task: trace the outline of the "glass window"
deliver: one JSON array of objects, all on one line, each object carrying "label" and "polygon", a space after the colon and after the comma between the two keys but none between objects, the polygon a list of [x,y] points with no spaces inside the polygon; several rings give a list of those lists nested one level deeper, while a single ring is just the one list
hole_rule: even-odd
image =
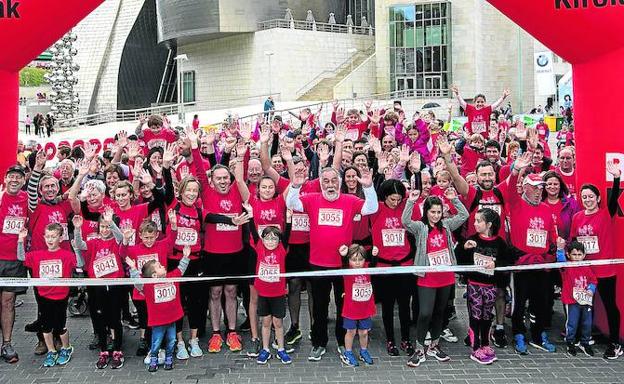
[{"label": "glass window", "polygon": [[183,87],[182,91],[183,95],[183,103],[190,102],[195,102],[195,71],[185,71],[182,76],[183,80]]}]

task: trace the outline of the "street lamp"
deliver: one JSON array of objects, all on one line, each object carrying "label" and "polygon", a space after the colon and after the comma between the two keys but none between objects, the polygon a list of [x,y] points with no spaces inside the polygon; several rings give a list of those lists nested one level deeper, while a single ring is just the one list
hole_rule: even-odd
[{"label": "street lamp", "polygon": [[271,66],[271,56],[275,55],[273,51],[264,51],[264,56],[265,54],[268,58],[268,62],[269,78],[269,96],[273,95],[272,94],[272,85]]},{"label": "street lamp", "polygon": [[353,61],[355,53],[358,51],[356,48],[350,48],[346,51],[350,54],[350,68],[351,86],[351,90],[352,98],[355,98],[354,88],[353,69]]},{"label": "street lamp", "polygon": [[182,65],[182,61],[188,61],[188,57],[186,54],[177,55],[174,59],[177,64],[177,72],[178,70],[177,77],[178,78],[177,85],[177,89],[178,111],[178,117],[180,122],[183,123],[185,122],[184,107],[182,97],[183,76]]}]

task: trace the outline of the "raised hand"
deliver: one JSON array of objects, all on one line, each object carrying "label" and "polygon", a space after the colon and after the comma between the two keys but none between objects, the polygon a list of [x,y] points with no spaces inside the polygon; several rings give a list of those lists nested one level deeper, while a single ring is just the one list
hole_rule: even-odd
[{"label": "raised hand", "polygon": [[141,168],[139,176],[141,184],[148,185],[153,183],[153,181],[152,177],[148,171],[142,168]]},{"label": "raised hand", "polygon": [[401,150],[399,157],[399,161],[402,165],[406,165],[410,160],[411,158],[410,154],[410,150],[409,146],[405,145],[402,145]]},{"label": "raised hand", "polygon": [[265,124],[263,126],[262,124],[260,135],[260,142],[263,144],[268,144],[269,141],[271,136],[271,128],[269,125]]},{"label": "raised hand", "polygon": [[166,168],[170,168],[170,167],[174,161],[177,156],[177,150],[178,148],[177,143],[174,142],[166,145],[165,150],[163,153],[163,166]]},{"label": "raised hand", "polygon": [[445,191],[444,194],[447,199],[452,200],[458,197],[456,190],[452,187],[448,187]]},{"label": "raised hand", "polygon": [[239,161],[241,161],[243,160],[248,149],[248,148],[245,142],[243,141],[239,141],[236,146],[236,155]]},{"label": "raised hand", "polygon": [[411,190],[408,199],[408,201],[415,202],[419,199],[421,193],[420,190],[413,189],[415,190]]},{"label": "raised hand", "polygon": [[83,223],[84,220],[83,220],[82,216],[78,215],[76,215],[72,218],[72,222],[74,226],[76,229],[80,229],[82,227]]},{"label": "raised hand", "polygon": [[28,230],[25,225],[19,232],[18,235],[18,242],[24,242],[28,235]]},{"label": "raised hand", "polygon": [[344,121],[345,119],[344,112],[344,108],[342,107],[338,107],[336,110],[335,114],[337,125],[341,125]]},{"label": "raised hand", "polygon": [[39,150],[36,155],[36,159],[35,163],[34,170],[40,171],[44,169],[47,160],[47,156],[44,150]]},{"label": "raised hand", "polygon": [[510,91],[509,89],[505,89],[503,92],[503,98],[508,98],[506,97],[510,96]]},{"label": "raised hand", "polygon": [[128,136],[126,131],[122,130],[118,132],[117,137],[117,146],[118,144],[120,148],[125,148],[128,144]]},{"label": "raised hand", "polygon": [[452,85],[451,87],[451,91],[456,95],[454,96],[458,96],[459,94],[459,89],[456,85]]},{"label": "raised hand", "polygon": [[177,215],[174,209],[169,209],[168,212],[168,218],[170,223],[173,228],[177,227]]},{"label": "raised hand", "polygon": [[342,257],[346,257],[348,252],[348,248],[346,244],[345,246],[344,244],[339,247],[339,253]]},{"label": "raised hand", "polygon": [[317,154],[319,158],[319,162],[326,165],[329,159],[329,147],[326,145],[320,145],[317,149]]},{"label": "raised hand", "polygon": [[145,160],[142,158],[140,157],[136,159],[133,167],[132,170],[133,177],[138,178],[141,176],[141,170],[143,169],[143,165]]},{"label": "raised hand", "polygon": [[86,159],[82,159],[77,161],[76,166],[78,170],[78,175],[81,176],[85,176],[89,171],[89,163],[91,162],[84,160]]},{"label": "raised hand", "polygon": [[464,249],[471,249],[476,247],[477,245],[477,243],[473,240],[468,240],[464,245]]},{"label": "raised hand", "polygon": [[147,120],[147,115],[145,114],[140,114],[139,116],[139,120],[138,120],[141,125],[145,124],[145,123]]},{"label": "raised hand", "polygon": [[373,181],[372,170],[369,169],[361,171],[361,177],[356,176],[356,180],[365,188],[370,187],[373,185]]},{"label": "raised hand", "polygon": [[234,147],[235,147],[237,142],[237,138],[232,136],[230,136],[225,139],[225,151],[229,153],[231,152]]},{"label": "raised hand", "polygon": [[215,133],[212,131],[202,135],[201,140],[202,143],[208,145],[208,146],[212,146],[214,144],[215,140]]},{"label": "raised hand", "polygon": [[449,143],[447,138],[443,136],[442,136],[437,139],[438,148],[440,152],[443,156],[449,156],[451,153],[453,149],[452,145]]},{"label": "raised hand", "polygon": [[516,161],[514,163],[514,167],[520,169],[526,168],[532,164],[532,153],[528,152],[524,152],[521,156],[517,157]]},{"label": "raised hand", "polygon": [[139,155],[140,151],[140,147],[138,142],[136,141],[130,141],[127,146],[128,152],[128,156],[131,160],[135,158]]},{"label": "raised hand", "polygon": [[198,141],[198,136],[194,129],[190,126],[186,126],[184,131],[186,136],[191,142],[193,145],[193,142],[196,146]]},{"label": "raised hand", "polygon": [[410,160],[409,166],[413,171],[420,170],[422,163],[421,158],[418,152],[415,151],[411,153]]},{"label": "raised hand", "polygon": [[619,178],[621,175],[621,171],[618,165],[612,160],[611,160],[607,162],[607,172],[613,176],[615,178]]},{"label": "raised hand", "polygon": [[[126,256],[125,261],[126,265],[128,265],[129,266],[131,270],[136,270],[137,268],[135,261],[128,256]],[[125,235],[124,238],[125,240]]]},{"label": "raised hand", "polygon": [[381,153],[382,151],[382,149],[380,141],[377,137],[370,136],[368,141],[369,143],[370,149],[374,151],[377,155]]},{"label": "raised hand", "polygon": [[249,222],[250,217],[249,216],[247,213],[243,213],[233,218],[232,219],[233,224],[237,226],[240,226]]},{"label": "raised hand", "polygon": [[280,152],[282,159],[286,162],[292,161],[293,159],[293,158],[292,154],[288,148],[284,147],[282,147],[280,151]]},{"label": "raised hand", "polygon": [[337,100],[333,100],[332,102],[332,106],[334,111],[337,111],[339,107],[339,101]]},{"label": "raised hand", "polygon": [[241,126],[239,131],[241,136],[244,140],[246,142],[250,140],[251,136],[251,126],[249,122],[244,122]]},{"label": "raised hand", "polygon": [[334,137],[337,142],[343,142],[346,136],[346,127],[343,125],[345,124],[342,124],[338,125],[334,134]]},{"label": "raised hand", "polygon": [[102,214],[102,218],[105,222],[109,223],[113,221],[113,216],[115,213],[111,207],[106,207],[106,208]]},{"label": "raised hand", "polygon": [[374,109],[373,112],[372,116],[369,117],[369,119],[372,124],[379,124],[379,123],[381,119],[380,110],[378,109]]}]

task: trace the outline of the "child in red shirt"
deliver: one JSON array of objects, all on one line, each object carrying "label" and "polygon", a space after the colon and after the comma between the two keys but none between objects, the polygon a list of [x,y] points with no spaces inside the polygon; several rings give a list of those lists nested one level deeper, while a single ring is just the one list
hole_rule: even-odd
[{"label": "child in red shirt", "polygon": [[[575,357],[577,353],[576,340],[577,331],[580,326],[581,329],[581,338],[578,349],[589,356],[594,356],[594,352],[589,343],[591,338],[592,322],[592,314],[593,297],[596,290],[597,279],[590,266],[579,266],[561,269],[562,283],[561,301],[565,305],[567,317],[566,326],[566,334],[565,338],[567,345],[567,353]],[[575,240],[568,244],[566,251],[563,247],[566,242],[559,238],[557,244],[557,262],[566,262],[566,253],[569,261],[581,261],[585,259],[586,252],[583,244]]]},{"label": "child in red shirt", "polygon": [[[259,235],[252,217],[249,223],[251,234],[254,240],[257,257],[255,270],[257,276],[254,281],[254,286],[258,294],[257,312],[262,321],[262,339],[263,349],[258,353],[257,364],[265,364],[272,357],[269,348],[271,337],[271,325],[273,325],[278,346],[277,357],[284,364],[289,364],[293,361],[285,349],[284,339],[283,320],[286,310],[286,279],[279,275],[286,272],[285,263],[288,243],[291,227],[292,211],[287,211],[285,228],[283,234],[278,227],[271,225],[264,227]],[[249,215],[253,217],[253,208],[246,202],[243,206]]]},{"label": "child in red shirt", "polygon": [[[38,306],[43,337],[48,350],[43,366],[49,367],[68,364],[74,349],[69,345],[69,335],[66,328],[66,317],[69,292],[69,287],[55,286],[36,287],[39,297]],[[50,223],[45,228],[44,239],[48,249],[25,253],[24,246],[24,240],[29,235],[26,226],[18,233],[17,254],[17,259],[23,262],[26,267],[30,268],[33,278],[45,278],[49,279],[60,278],[70,278],[74,269],[82,264],[82,260],[79,255],[60,248],[64,230],[59,223]],[[53,339],[53,334],[61,337],[62,349],[57,353]]]},{"label": "child in red shirt", "polygon": [[[176,322],[184,316],[180,294],[180,286],[178,282],[166,282],[145,285],[135,284],[136,288],[144,294],[147,311],[148,325],[152,330],[150,355],[149,372],[155,372],[158,368],[158,354],[160,347],[164,340],[166,348],[164,370],[173,370],[173,353],[177,339],[176,332]],[[189,264],[191,250],[188,245],[183,248],[183,256],[177,268],[167,273],[166,263],[162,264],[159,260],[150,260],[145,263],[139,273],[135,262],[131,257],[126,257],[126,262],[131,269],[131,277],[135,278],[140,277],[159,278],[182,277]]]},{"label": "child in red shirt", "polygon": [[[370,275],[363,273],[361,274],[344,276],[344,302],[342,311],[343,321],[343,326],[346,330],[345,339],[345,352],[340,356],[343,363],[350,366],[358,366],[359,364],[352,350],[354,338],[357,332],[359,337],[360,349],[359,353],[360,359],[370,366],[374,362],[367,349],[368,343],[368,333],[372,326],[372,317],[376,312],[375,303]],[[340,256],[348,258],[349,269],[359,269],[368,267],[367,259],[371,259],[362,245],[354,244],[350,246],[342,245],[339,249]],[[373,257],[377,257],[379,251],[377,247],[373,246],[370,252]]]}]

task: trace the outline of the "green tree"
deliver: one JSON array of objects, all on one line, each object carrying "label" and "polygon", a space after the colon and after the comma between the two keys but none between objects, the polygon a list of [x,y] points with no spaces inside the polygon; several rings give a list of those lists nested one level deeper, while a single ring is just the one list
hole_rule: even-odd
[{"label": "green tree", "polygon": [[40,86],[47,83],[44,78],[44,75],[48,72],[46,69],[33,67],[26,67],[21,70],[19,75],[20,81],[20,86],[29,87],[33,87]]}]

